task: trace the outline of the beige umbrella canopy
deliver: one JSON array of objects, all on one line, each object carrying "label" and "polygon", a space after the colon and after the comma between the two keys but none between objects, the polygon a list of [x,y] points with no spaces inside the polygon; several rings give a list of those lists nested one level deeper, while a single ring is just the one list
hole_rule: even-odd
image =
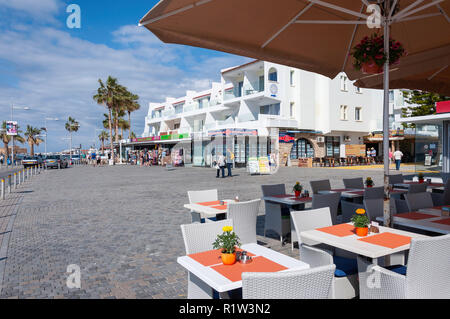
[{"label": "beige umbrella canopy", "polygon": [[[266,0],[162,0],[141,19],[140,25],[144,26],[165,42],[182,44],[216,50],[278,63],[321,74],[333,78],[340,72],[344,72],[353,80],[358,80],[357,85],[384,89],[383,124],[383,141],[385,194],[389,197],[388,179],[389,171],[389,86],[397,88],[421,89],[449,95],[450,17],[450,0]],[[376,32],[385,37],[384,54],[389,57],[389,38],[400,41],[408,52],[408,56],[401,58],[399,64],[389,66],[389,62],[384,63],[384,74],[368,76],[353,68],[353,58],[349,55],[353,48],[365,37]],[[387,205],[385,209],[385,224],[391,226],[392,216]],[[379,9],[378,21],[374,20],[373,4]],[[373,28],[374,21],[378,28]]]},{"label": "beige umbrella canopy", "polygon": [[[353,58],[348,56],[351,49],[363,38],[381,29],[369,29],[366,23],[371,13],[367,13],[367,6],[378,1],[358,0],[322,0],[205,0],[201,1],[187,0],[164,0],[157,4],[140,22],[163,41],[169,43],[176,43],[212,49],[282,64],[322,74],[333,79],[342,70],[353,80],[365,77],[362,73],[354,69],[352,63]],[[391,5],[394,9],[391,16],[391,37],[403,44],[409,54],[408,60],[414,60],[416,55],[422,56],[424,52],[433,49],[440,49],[443,56],[448,60],[450,53],[450,1],[436,0],[391,0]],[[435,81],[416,81],[411,78],[402,83],[417,85],[411,88],[435,91],[443,85],[440,80],[434,88]],[[403,60],[395,69],[403,69]],[[359,84],[364,87],[367,83],[363,81]]]}]

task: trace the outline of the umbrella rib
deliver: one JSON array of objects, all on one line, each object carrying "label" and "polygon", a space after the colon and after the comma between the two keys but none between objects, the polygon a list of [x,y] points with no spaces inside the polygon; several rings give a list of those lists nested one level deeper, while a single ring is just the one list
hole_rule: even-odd
[{"label": "umbrella rib", "polygon": [[290,20],[288,24],[284,25],[281,29],[269,38],[261,47],[262,48],[264,48],[271,42],[280,34],[289,26],[293,23],[311,7],[314,4],[310,3],[299,12],[294,18]]},{"label": "umbrella rib", "polygon": [[364,21],[359,21],[355,20],[355,21],[350,20],[346,21],[347,20],[298,20],[294,22],[297,24],[353,24],[357,25],[362,24],[366,24],[366,22]]},{"label": "umbrella rib", "polygon": [[405,13],[399,17],[394,17],[394,21],[395,20],[403,18],[407,18],[406,17],[423,10],[427,8],[435,5],[440,3],[444,1],[445,0],[436,0],[423,6],[410,11],[406,13]]},{"label": "umbrella rib", "polygon": [[421,15],[412,17],[402,18],[396,21],[397,22],[401,22],[414,20],[427,18],[435,16],[444,15],[440,12],[436,13],[434,13]]},{"label": "umbrella rib", "polygon": [[[347,63],[349,54],[351,49],[352,44],[355,38],[356,33],[358,26],[358,24],[356,24],[353,31],[350,42],[349,43],[342,68],[342,72],[344,72],[345,67]],[[364,4],[361,7],[360,12],[361,14],[364,8]],[[365,24],[365,21],[364,22]]]},{"label": "umbrella rib", "polygon": [[431,80],[441,72],[447,68],[449,66],[447,65],[446,65],[440,69],[429,77],[428,80]]},{"label": "umbrella rib", "polygon": [[441,4],[437,4],[436,6],[442,14],[443,14],[447,21],[448,22],[450,23],[450,19],[446,12],[444,10],[440,5]]},{"label": "umbrella rib", "polygon": [[337,11],[339,11],[358,17],[365,19],[369,18],[368,17],[368,16],[361,13],[335,5],[319,0],[307,0],[309,1],[316,4],[333,9]]},{"label": "umbrella rib", "polygon": [[398,1],[399,0],[395,0],[389,14],[388,19],[389,19],[391,18],[396,7],[396,5]]},{"label": "umbrella rib", "polygon": [[418,1],[414,2],[408,6],[404,9],[402,10],[393,17],[395,19],[400,18],[410,10],[412,9],[424,1],[425,0],[416,0]]}]

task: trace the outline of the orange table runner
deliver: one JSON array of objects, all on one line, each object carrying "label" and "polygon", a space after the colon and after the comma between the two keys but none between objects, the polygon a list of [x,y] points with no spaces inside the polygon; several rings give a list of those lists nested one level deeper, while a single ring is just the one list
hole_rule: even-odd
[{"label": "orange table runner", "polygon": [[246,264],[242,264],[238,262],[233,265],[223,265],[223,264],[211,267],[213,269],[228,279],[233,282],[242,281],[242,272],[277,272],[289,269],[264,257],[261,256],[253,258],[252,263]]},{"label": "orange table runner", "polygon": [[292,198],[293,200],[301,202],[305,202],[312,201],[312,198],[311,197],[295,198],[296,197]]},{"label": "orange table runner", "polygon": [[408,213],[397,214],[393,216],[403,218],[414,220],[419,220],[433,218],[437,217],[436,215],[432,215],[418,212],[410,212]]},{"label": "orange table runner", "polygon": [[[209,266],[220,264],[222,263],[221,256],[221,251],[220,249],[218,250],[213,250],[187,255],[191,258],[198,262],[204,266],[208,267]],[[254,255],[249,252],[247,254],[252,257],[256,255]],[[237,251],[242,251],[242,249],[237,249]]]},{"label": "orange table runner", "polygon": [[446,219],[434,221],[431,222],[441,224],[447,225],[450,225],[450,218],[446,218],[448,219]]},{"label": "orange table runner", "polygon": [[341,225],[337,225],[318,229],[316,230],[320,231],[339,237],[344,237],[352,235],[356,234],[355,233],[355,228],[353,225],[349,224],[339,224]]},{"label": "orange table runner", "polygon": [[198,204],[204,206],[208,206],[219,205],[220,203],[220,201],[212,201],[210,202],[204,202],[200,203],[200,202],[196,204]]},{"label": "orange table runner", "polygon": [[216,206],[212,206],[210,207],[218,210],[225,210],[227,209],[227,205],[220,205]]},{"label": "orange table runner", "polygon": [[372,244],[389,248],[394,249],[411,243],[411,237],[396,234],[387,232],[363,238],[357,240]]}]

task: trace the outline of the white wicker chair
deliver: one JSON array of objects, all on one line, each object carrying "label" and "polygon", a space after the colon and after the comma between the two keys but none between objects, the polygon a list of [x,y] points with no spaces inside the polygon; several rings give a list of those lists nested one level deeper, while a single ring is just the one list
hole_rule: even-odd
[{"label": "white wicker chair", "polygon": [[[289,216],[290,212],[289,207],[282,205],[265,201],[265,221],[264,236],[266,236],[267,230],[272,230],[276,232],[280,237],[281,242],[283,242],[283,237],[289,233],[290,229],[289,224],[289,220],[285,221],[282,216]],[[279,184],[275,185],[261,185],[263,196],[271,196],[282,195],[286,194],[285,188],[285,184]]]},{"label": "white wicker chair", "polygon": [[[331,216],[333,225],[337,224],[337,216],[341,193],[337,192],[338,193],[321,194],[317,194],[313,195],[312,208],[313,209],[328,207],[330,208]],[[298,237],[293,223],[291,218],[291,245],[292,251],[294,248],[294,243],[298,241]]]},{"label": "white wicker chair", "polygon": [[[358,277],[355,256],[346,252],[312,241],[304,241],[300,235],[298,239],[299,243],[300,259],[310,265],[310,267],[318,267],[337,263],[333,285],[331,298],[344,299],[354,298],[358,293],[358,285],[357,281]],[[321,208],[314,210],[309,210],[298,212],[291,212],[292,218],[297,234],[299,234],[304,231],[331,226],[332,222],[329,208]],[[347,258],[350,256],[354,258]]]},{"label": "white wicker chair", "polygon": [[[213,223],[208,223],[200,224],[196,223],[185,225],[181,225],[182,234],[187,255],[210,250],[213,250],[213,244],[219,234],[223,234],[223,226],[233,226],[233,220],[223,220]],[[188,273],[188,299],[211,299],[214,295],[214,290],[195,275]]]},{"label": "white wicker chair", "polygon": [[[194,191],[188,191],[188,196],[190,204],[202,202],[206,202],[217,201],[218,199],[218,190],[216,189],[210,189],[212,190]],[[201,223],[204,218],[200,213],[193,211],[191,211],[192,221],[194,223]]]},{"label": "white wicker chair", "polygon": [[329,298],[336,266],[332,264],[311,269],[299,271],[293,271],[273,273],[242,273],[243,295],[243,299],[325,299]]},{"label": "white wicker chair", "polygon": [[318,181],[310,181],[310,184],[313,194],[318,194],[319,191],[327,191],[331,190],[330,180],[320,180]]},{"label": "white wicker chair", "polygon": [[364,183],[363,178],[352,178],[350,179],[343,179],[344,187],[347,189],[364,189]]},{"label": "white wicker chair", "polygon": [[426,192],[421,193],[405,194],[405,198],[408,209],[411,212],[416,211],[419,209],[425,208],[429,208],[433,207],[433,201],[430,193]]},{"label": "white wicker chair", "polygon": [[359,266],[367,271],[360,272],[360,299],[450,299],[450,233],[449,235],[425,238],[412,238],[406,275],[399,274],[400,271],[395,272],[369,263],[363,258],[358,258]]},{"label": "white wicker chair", "polygon": [[256,233],[257,218],[261,201],[260,199],[248,201],[249,202],[229,203],[228,206],[227,217],[233,221],[234,225],[234,231],[240,239],[241,244],[255,243],[257,242]]}]

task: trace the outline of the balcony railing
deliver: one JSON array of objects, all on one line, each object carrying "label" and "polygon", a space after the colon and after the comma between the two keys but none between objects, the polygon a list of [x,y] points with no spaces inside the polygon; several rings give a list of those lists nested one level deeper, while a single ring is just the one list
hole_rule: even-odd
[{"label": "balcony railing", "polygon": [[264,90],[264,84],[262,83],[256,82],[254,83],[250,83],[244,87],[243,91],[245,96],[254,94],[265,91]]},{"label": "balcony railing", "polygon": [[241,96],[234,91],[235,90],[226,90],[225,92],[224,90],[224,95],[223,97],[224,101],[230,100]]},{"label": "balcony railing", "polygon": [[185,104],[184,111],[185,112],[190,112],[196,110],[200,109],[199,108],[199,103],[197,102],[192,102],[194,103],[190,103],[186,105]]}]

